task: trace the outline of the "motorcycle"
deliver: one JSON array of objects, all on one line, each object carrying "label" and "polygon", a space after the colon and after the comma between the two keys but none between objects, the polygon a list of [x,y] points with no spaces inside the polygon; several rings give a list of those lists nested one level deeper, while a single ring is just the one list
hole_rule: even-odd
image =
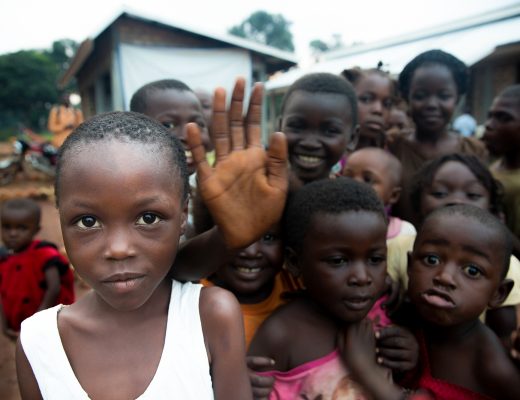
[{"label": "motorcycle", "polygon": [[55,178],[55,170],[57,158],[57,150],[49,143],[41,141],[28,141],[18,137],[13,144],[13,153],[0,161],[0,186],[4,186],[12,182],[20,172],[28,176],[33,176],[35,172],[47,178]]}]

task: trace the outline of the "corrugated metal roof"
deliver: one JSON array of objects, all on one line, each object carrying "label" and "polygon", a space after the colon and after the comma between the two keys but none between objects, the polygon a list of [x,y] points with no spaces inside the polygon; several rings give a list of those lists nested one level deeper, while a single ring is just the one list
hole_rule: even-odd
[{"label": "corrugated metal roof", "polygon": [[411,59],[420,53],[432,49],[440,49],[453,54],[470,66],[476,63],[493,52],[497,46],[520,40],[520,5],[514,5],[491,12],[471,17],[404,35],[335,51],[324,56],[325,60],[305,68],[295,68],[287,72],[276,75],[266,85],[266,90],[273,90],[287,87],[300,77],[308,73],[317,72],[327,72],[338,74],[344,69],[356,66],[363,68],[375,68],[379,61],[383,62],[383,68],[393,74],[398,74]]}]

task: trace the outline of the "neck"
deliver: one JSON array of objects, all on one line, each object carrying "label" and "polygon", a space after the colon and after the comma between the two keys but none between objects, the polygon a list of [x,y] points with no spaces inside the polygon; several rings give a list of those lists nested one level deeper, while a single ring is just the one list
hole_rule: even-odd
[{"label": "neck", "polygon": [[444,126],[443,130],[435,132],[426,132],[423,130],[417,129],[415,133],[415,139],[419,142],[424,143],[435,144],[449,136],[448,135],[448,128]]},{"label": "neck", "polygon": [[442,326],[425,323],[424,330],[425,334],[432,343],[455,343],[466,340],[471,335],[475,332],[481,322],[477,319],[454,326]]}]

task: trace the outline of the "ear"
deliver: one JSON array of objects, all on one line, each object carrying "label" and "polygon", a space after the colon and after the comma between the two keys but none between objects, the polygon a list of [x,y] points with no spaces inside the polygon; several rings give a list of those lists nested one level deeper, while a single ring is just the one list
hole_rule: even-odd
[{"label": "ear", "polygon": [[358,125],[354,126],[351,133],[349,142],[348,142],[346,147],[347,151],[352,152],[356,149],[358,142],[360,134],[360,127],[361,126]]},{"label": "ear", "polygon": [[388,201],[388,205],[394,205],[399,199],[402,191],[402,187],[398,186],[392,189],[391,195]]},{"label": "ear", "polygon": [[187,226],[188,217],[188,213],[189,197],[188,197],[184,203],[182,210],[181,220],[180,229],[181,236],[185,234]]},{"label": "ear", "polygon": [[301,275],[301,271],[299,267],[298,259],[297,254],[292,248],[286,246],[285,251],[285,257],[287,270],[288,270],[290,274],[296,278],[300,276]]},{"label": "ear", "polygon": [[510,279],[504,279],[494,293],[488,303],[488,308],[499,308],[508,296],[512,289],[514,285],[514,281]]}]

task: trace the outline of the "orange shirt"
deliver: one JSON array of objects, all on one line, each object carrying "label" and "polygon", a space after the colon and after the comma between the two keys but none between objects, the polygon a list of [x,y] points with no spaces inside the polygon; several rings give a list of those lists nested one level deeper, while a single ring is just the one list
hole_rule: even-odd
[{"label": "orange shirt", "polygon": [[[276,275],[273,289],[269,297],[259,303],[253,304],[240,304],[243,316],[246,344],[247,349],[258,328],[267,317],[277,308],[286,302],[281,296],[283,292],[293,291],[298,289],[297,282],[290,275],[287,271],[283,270]],[[201,284],[205,286],[215,286],[210,280],[201,280]]]}]

